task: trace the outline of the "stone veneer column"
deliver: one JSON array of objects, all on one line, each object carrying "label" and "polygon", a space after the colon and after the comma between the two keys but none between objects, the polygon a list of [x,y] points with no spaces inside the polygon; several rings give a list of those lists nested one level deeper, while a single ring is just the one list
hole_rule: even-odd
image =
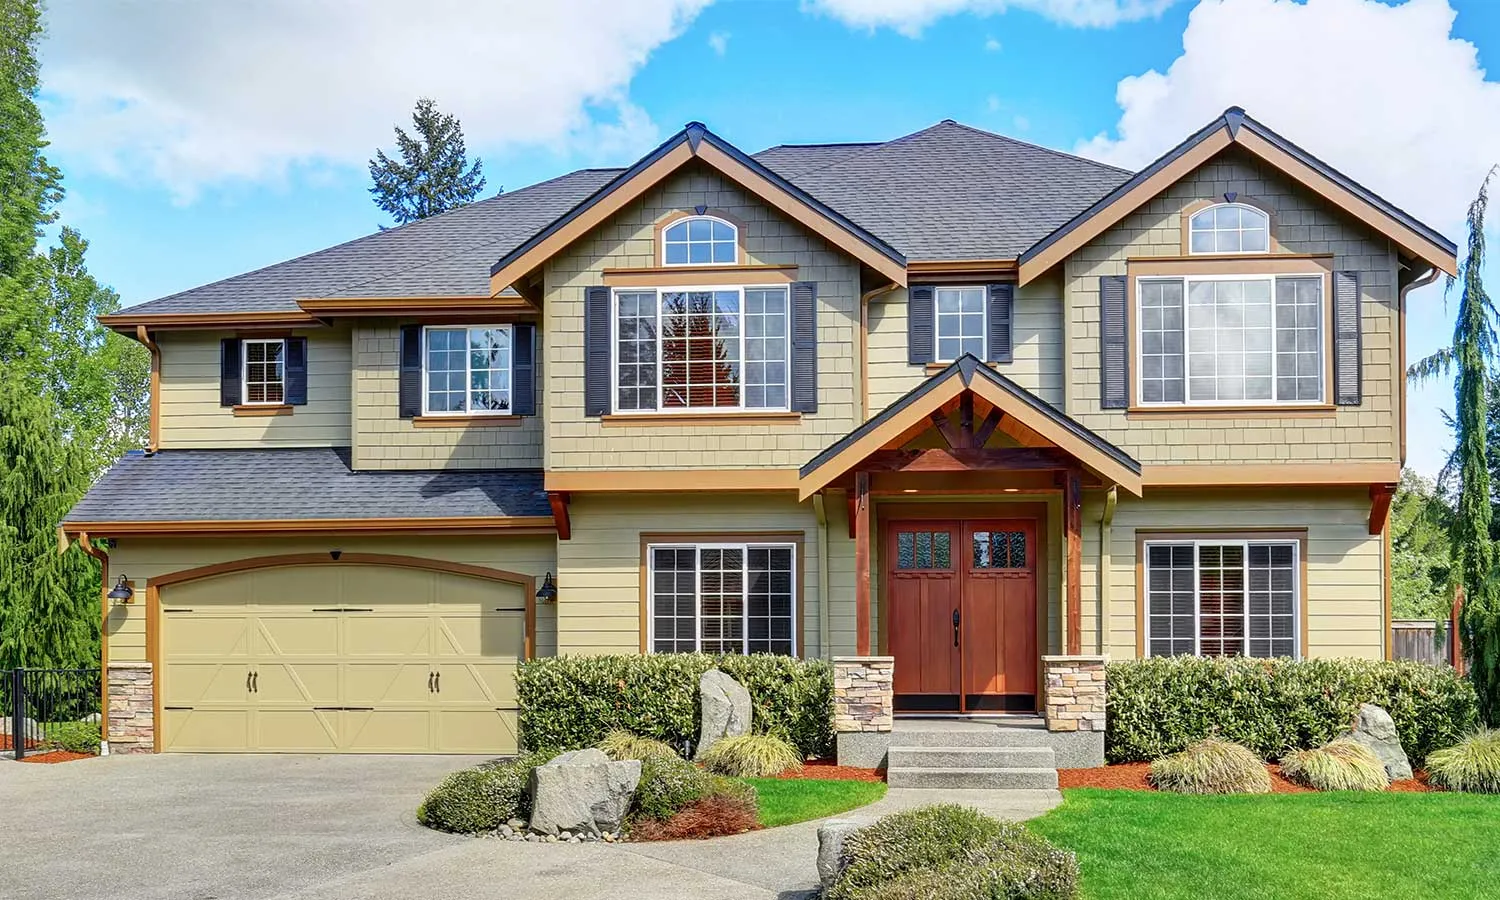
[{"label": "stone veneer column", "polygon": [[834,657],[833,725],[836,735],[839,764],[867,768],[883,767],[893,722],[893,683],[894,658],[889,656]]},{"label": "stone veneer column", "polygon": [[1067,655],[1063,656],[1044,656],[1045,690],[1044,716],[1049,732],[1104,732],[1106,724],[1106,670],[1107,657],[1094,655]]},{"label": "stone veneer column", "polygon": [[105,736],[111,753],[154,753],[154,703],[151,662],[116,662],[108,665],[108,693],[109,699],[108,728],[109,734]]}]

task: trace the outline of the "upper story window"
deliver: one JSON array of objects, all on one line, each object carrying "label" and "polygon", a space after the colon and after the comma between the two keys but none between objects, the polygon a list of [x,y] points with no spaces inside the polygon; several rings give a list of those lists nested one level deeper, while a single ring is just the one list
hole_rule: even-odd
[{"label": "upper story window", "polygon": [[423,368],[423,413],[428,415],[451,414],[508,414],[511,409],[512,349],[512,327],[502,326],[430,327],[425,329]]},{"label": "upper story window", "polygon": [[695,216],[678,220],[665,228],[662,233],[663,265],[733,265],[739,261],[738,245],[738,228],[725,220],[709,216]]},{"label": "upper story window", "polygon": [[1263,253],[1269,251],[1269,216],[1261,210],[1244,204],[1228,203],[1209,207],[1192,215],[1189,220],[1189,249],[1192,254]]},{"label": "upper story window", "polygon": [[717,286],[700,288],[623,289],[614,291],[615,409],[620,412],[709,410],[787,410],[789,401],[788,287]]},{"label": "upper story window", "polygon": [[936,359],[942,361],[956,360],[968,352],[981,360],[987,360],[986,335],[987,331],[986,300],[987,289],[983,287],[937,287],[935,291]]},{"label": "upper story window", "polygon": [[1324,398],[1324,347],[1323,276],[1220,276],[1144,277],[1137,279],[1138,396],[1142,404],[1240,405],[1258,403],[1320,403]]},{"label": "upper story window", "polygon": [[285,339],[246,339],[241,342],[242,350],[242,366],[243,404],[248,405],[281,405],[286,403],[285,360]]}]

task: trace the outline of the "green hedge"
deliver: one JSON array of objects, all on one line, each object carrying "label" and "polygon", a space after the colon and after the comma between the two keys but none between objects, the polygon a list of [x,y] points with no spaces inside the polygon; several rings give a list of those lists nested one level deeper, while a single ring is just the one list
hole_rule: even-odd
[{"label": "green hedge", "polygon": [[1108,666],[1108,703],[1106,755],[1110,762],[1150,761],[1181,750],[1211,734],[1246,746],[1270,761],[1290,751],[1322,746],[1348,730],[1361,703],[1374,703],[1391,713],[1405,750],[1414,766],[1420,766],[1430,752],[1455,744],[1478,725],[1476,698],[1472,685],[1449,668],[1404,661],[1384,662],[1348,659],[1292,660],[1216,659],[1175,657],[1116,662]]},{"label": "green hedge", "polygon": [[540,658],[521,664],[517,675],[522,743],[529,749],[595,746],[609,730],[618,728],[688,749],[696,742],[699,725],[698,681],[702,673],[715,666],[745,685],[753,700],[753,732],[781,736],[808,756],[830,756],[833,749],[831,668],[827,663],[773,655],[651,654],[591,657],[575,656]]}]

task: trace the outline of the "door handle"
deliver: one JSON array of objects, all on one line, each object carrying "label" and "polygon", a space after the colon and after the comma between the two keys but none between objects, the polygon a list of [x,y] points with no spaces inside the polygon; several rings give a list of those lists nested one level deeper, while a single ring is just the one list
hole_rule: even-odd
[{"label": "door handle", "polygon": [[960,631],[961,615],[959,609],[954,609],[952,613],[952,620],[954,639],[954,648],[960,647]]},{"label": "door handle", "polygon": [[435,672],[429,671],[428,686],[429,693],[435,692],[434,684]]},{"label": "door handle", "polygon": [[436,692],[439,693],[441,692],[441,671],[435,673],[435,682]]},{"label": "door handle", "polygon": [[251,692],[252,678],[252,672],[247,671],[245,688],[246,692]]},{"label": "door handle", "polygon": [[258,693],[258,670],[252,673],[252,692]]}]

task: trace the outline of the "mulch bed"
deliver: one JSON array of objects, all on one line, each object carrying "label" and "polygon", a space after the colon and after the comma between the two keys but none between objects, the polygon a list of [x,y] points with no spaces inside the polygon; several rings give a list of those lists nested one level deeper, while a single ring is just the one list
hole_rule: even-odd
[{"label": "mulch bed", "polygon": [[[1148,781],[1149,763],[1129,763],[1082,769],[1058,769],[1059,787],[1063,789],[1074,788],[1101,788],[1152,791],[1156,789]],[[1273,793],[1285,794],[1314,792],[1311,789],[1291,782],[1282,775],[1278,765],[1268,765],[1271,776]],[[1425,773],[1419,773],[1416,779],[1394,782],[1389,789],[1398,792],[1423,792],[1433,790],[1427,783]]]},{"label": "mulch bed", "polygon": [[883,770],[840,766],[833,760],[813,760],[805,763],[801,770],[790,770],[771,777],[782,779],[804,779],[845,780],[871,782],[885,782],[885,774]]},{"label": "mulch bed", "polygon": [[26,756],[20,761],[30,763],[51,764],[68,762],[76,760],[93,758],[94,754],[72,752],[59,750]]},{"label": "mulch bed", "polygon": [[[15,749],[10,735],[0,735],[0,751],[10,751]],[[39,742],[27,739],[25,748],[29,750],[39,746]]]}]

